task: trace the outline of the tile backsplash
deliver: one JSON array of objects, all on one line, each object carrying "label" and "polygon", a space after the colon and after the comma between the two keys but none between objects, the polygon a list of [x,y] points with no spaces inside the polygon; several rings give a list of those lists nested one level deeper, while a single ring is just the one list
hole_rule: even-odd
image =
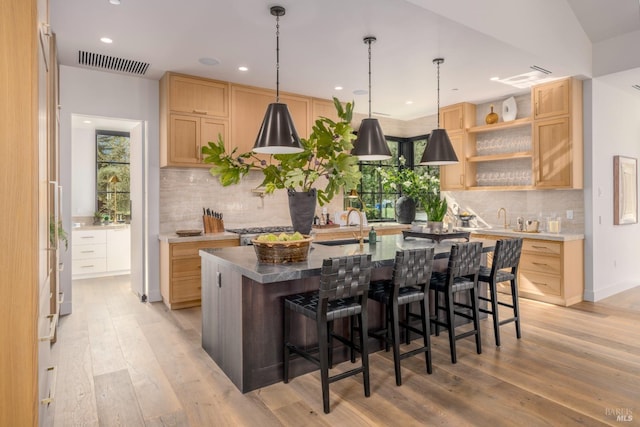
[{"label": "tile backsplash", "polygon": [[[521,216],[525,219],[536,219],[541,220],[541,227],[546,227],[546,218],[550,216],[561,217],[561,228],[563,232],[578,233],[584,233],[584,207],[583,190],[536,190],[532,191],[469,191],[445,192],[450,209],[456,204],[461,212],[467,210],[478,217],[469,224],[474,226],[500,228],[504,226],[504,217],[497,218],[499,208],[504,207],[507,212],[507,220],[511,228],[515,227],[517,217]],[[567,219],[567,211],[572,211],[573,219]]]},{"label": "tile backsplash", "polygon": [[[262,197],[252,191],[262,182],[262,173],[253,172],[243,178],[240,184],[223,187],[216,177],[211,176],[207,169],[179,169],[173,168],[160,170],[160,233],[173,233],[178,229],[202,229],[202,207],[224,213],[225,228],[238,228],[252,226],[291,225],[288,207],[288,198],[285,190],[276,190],[273,194]],[[562,230],[568,232],[584,233],[584,206],[582,190],[538,190],[536,191],[471,191],[445,192],[450,206],[457,205],[461,211],[467,210],[479,218],[472,221],[472,225],[498,227],[503,227],[503,218],[497,219],[497,212],[500,207],[506,208],[509,223],[514,226],[519,215],[527,219],[545,218],[552,215],[562,217]],[[325,206],[330,214],[343,209],[343,197],[336,197],[330,204]],[[573,220],[566,219],[566,210],[573,210]],[[318,214],[323,208],[317,206]]]},{"label": "tile backsplash", "polygon": [[[272,194],[261,197],[260,193],[252,191],[262,182],[263,175],[259,172],[250,172],[239,184],[223,187],[216,177],[211,176],[208,169],[192,168],[184,169],[166,168],[160,170],[160,234],[172,233],[179,229],[202,229],[202,209],[207,208],[223,214],[225,228],[240,228],[250,226],[291,226],[288,204],[288,197],[286,190],[277,190]],[[324,206],[331,215],[343,208],[343,198],[339,195],[329,204]],[[322,207],[317,206],[318,213],[322,212]]]}]

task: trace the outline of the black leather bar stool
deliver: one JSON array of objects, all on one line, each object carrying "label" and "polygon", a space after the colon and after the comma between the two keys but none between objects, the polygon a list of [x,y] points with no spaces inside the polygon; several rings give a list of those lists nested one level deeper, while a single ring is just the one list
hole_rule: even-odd
[{"label": "black leather bar stool", "polygon": [[[431,279],[430,288],[434,290],[435,300],[435,315],[431,317],[431,322],[436,326],[435,335],[439,335],[440,326],[446,327],[448,331],[452,364],[457,362],[456,349],[456,340],[473,335],[475,336],[477,353],[481,355],[481,334],[479,326],[479,310],[477,285],[482,253],[482,243],[478,242],[454,244],[451,249],[446,273],[434,272]],[[455,333],[455,318],[456,314],[473,322],[473,329],[457,335]],[[467,293],[469,297],[469,304],[455,301],[454,296],[462,293]],[[445,311],[445,320],[438,319],[440,311]],[[440,293],[444,298],[444,306],[440,302]]]},{"label": "black leather bar stool", "polygon": [[[493,257],[491,268],[481,266],[479,273],[478,280],[489,284],[489,297],[480,295],[478,299],[489,302],[486,309],[480,308],[480,312],[491,314],[493,319],[493,326],[496,346],[500,346],[500,332],[499,327],[504,324],[514,322],[515,324],[517,339],[521,338],[520,316],[519,312],[517,279],[519,262],[523,243],[522,238],[514,238],[510,239],[503,239],[497,241]],[[497,284],[502,282],[510,282],[511,294],[511,303],[504,302],[498,300],[497,289]],[[499,319],[499,306],[504,306],[513,310],[513,316],[502,320]]]},{"label": "black leather bar stool", "polygon": [[[329,384],[344,378],[363,373],[364,393],[366,397],[370,397],[369,370],[367,340],[367,295],[370,283],[371,271],[371,254],[363,254],[325,259],[322,266],[319,290],[305,293],[291,295],[284,298],[284,382],[289,383],[289,364],[291,353],[297,354],[319,366],[321,373],[323,408],[325,413],[330,413],[329,394]],[[315,321],[318,338],[318,349],[302,350],[290,342],[291,320],[291,312],[297,312]],[[361,366],[333,376],[329,376],[331,344],[333,337],[361,354]],[[349,317],[351,337],[347,338],[333,333],[332,328],[333,320]],[[358,321],[359,343],[355,343],[353,321]],[[354,358],[352,352],[352,363]]]},{"label": "black leather bar stool", "polygon": [[[390,280],[372,282],[368,296],[384,306],[384,327],[375,331],[370,331],[369,335],[384,341],[387,351],[390,344],[393,348],[396,383],[399,387],[402,383],[400,360],[419,354],[425,353],[427,373],[432,374],[430,339],[428,293],[428,286],[432,272],[434,253],[434,248],[424,248],[396,252],[393,274]],[[423,346],[400,354],[400,342],[399,329],[402,325],[407,335],[411,332],[419,333],[423,338]],[[420,302],[420,315],[413,314],[414,317],[420,317],[421,325],[419,329],[411,325],[408,317],[404,323],[399,321],[399,306],[409,304],[414,302]]]}]

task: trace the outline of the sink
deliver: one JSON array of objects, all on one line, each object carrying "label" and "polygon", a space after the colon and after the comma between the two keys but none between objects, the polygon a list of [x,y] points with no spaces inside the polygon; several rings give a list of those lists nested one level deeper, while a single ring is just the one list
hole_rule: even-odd
[{"label": "sink", "polygon": [[[327,246],[336,246],[352,244],[359,244],[359,239],[343,239],[339,240],[318,241],[314,241],[314,244],[322,245]],[[363,241],[364,243],[368,243],[368,239],[365,238]]]}]

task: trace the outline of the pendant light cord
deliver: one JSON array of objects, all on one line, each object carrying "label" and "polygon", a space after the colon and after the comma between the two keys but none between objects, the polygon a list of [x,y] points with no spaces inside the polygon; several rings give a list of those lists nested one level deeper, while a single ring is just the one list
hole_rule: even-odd
[{"label": "pendant light cord", "polygon": [[440,104],[440,64],[444,62],[444,58],[435,58],[432,62],[437,65],[437,127],[439,130],[440,126],[440,118],[439,114]]},{"label": "pendant light cord", "polygon": [[371,118],[371,73],[371,44],[373,40],[370,37],[367,41],[368,45],[368,67],[369,65],[368,74],[368,90],[369,94],[368,105],[369,118]]},{"label": "pendant light cord", "polygon": [[276,81],[276,103],[279,103],[279,48],[279,19],[280,15],[278,13],[276,16]]},{"label": "pendant light cord", "polygon": [[440,63],[438,60],[437,65],[437,127],[439,130],[440,126],[439,106],[440,104]]}]

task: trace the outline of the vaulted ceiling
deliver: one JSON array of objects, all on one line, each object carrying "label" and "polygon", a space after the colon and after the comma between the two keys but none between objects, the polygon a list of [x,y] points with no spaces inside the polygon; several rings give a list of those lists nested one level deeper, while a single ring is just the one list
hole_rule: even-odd
[{"label": "vaulted ceiling", "polygon": [[[325,98],[336,96],[344,101],[354,100],[357,112],[366,113],[368,108],[368,52],[362,38],[371,34],[378,39],[372,46],[372,109],[374,113],[398,119],[409,119],[434,114],[436,110],[436,68],[431,61],[438,56],[446,59],[441,68],[441,105],[464,101],[479,102],[511,96],[528,90],[489,79],[523,81],[523,74],[535,74],[532,65],[552,72],[549,77],[577,76],[581,78],[601,77],[634,95],[640,96],[640,91],[631,87],[640,84],[640,56],[636,53],[640,40],[640,6],[637,0],[542,0],[519,2],[508,0],[289,0],[266,2],[262,0],[121,0],[118,6],[107,0],[51,0],[52,27],[57,36],[61,65],[79,66],[79,51],[149,64],[142,78],[159,79],[166,70],[276,89],[276,20],[268,10],[275,4],[286,7],[286,15],[280,18],[280,90]],[[103,44],[100,37],[110,37],[114,43]],[[238,66],[247,66],[247,71],[239,71]]]}]

